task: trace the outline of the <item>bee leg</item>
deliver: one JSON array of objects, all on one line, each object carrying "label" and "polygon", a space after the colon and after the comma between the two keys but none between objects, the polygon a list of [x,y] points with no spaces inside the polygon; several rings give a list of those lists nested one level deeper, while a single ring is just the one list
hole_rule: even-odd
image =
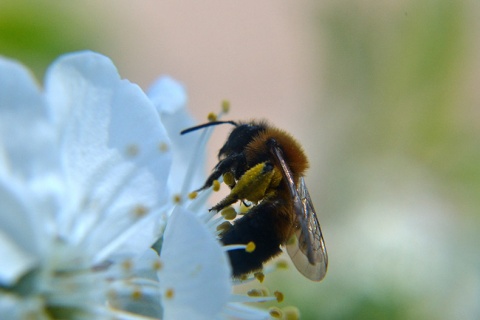
[{"label": "bee leg", "polygon": [[229,172],[235,167],[238,162],[244,160],[245,156],[242,154],[233,154],[224,159],[219,161],[214,168],[212,173],[207,179],[204,185],[200,188],[195,191],[199,192],[212,186],[214,181],[219,179],[224,173]]},{"label": "bee leg", "polygon": [[239,200],[246,199],[250,201],[257,202],[263,199],[267,191],[271,187],[272,179],[274,176],[274,166],[269,162],[264,162],[258,164],[247,171],[241,177],[231,191],[230,194],[209,210],[214,210],[219,211],[227,206],[232,204]]}]

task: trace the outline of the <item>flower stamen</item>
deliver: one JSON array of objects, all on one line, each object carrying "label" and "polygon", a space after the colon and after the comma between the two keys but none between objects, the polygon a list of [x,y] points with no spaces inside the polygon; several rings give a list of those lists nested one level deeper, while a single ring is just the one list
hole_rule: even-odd
[{"label": "flower stamen", "polygon": [[226,114],[227,113],[229,112],[231,103],[230,102],[229,100],[223,100],[221,104],[222,113]]},{"label": "flower stamen", "polygon": [[158,271],[160,271],[163,267],[163,263],[161,261],[157,260],[155,262],[154,260],[153,266],[153,270]]},{"label": "flower stamen", "polygon": [[269,310],[269,312],[270,316],[276,319],[282,319],[283,315],[283,313],[281,309],[277,307],[271,307]]},{"label": "flower stamen", "polygon": [[254,242],[250,242],[247,244],[238,244],[224,245],[223,247],[225,251],[236,250],[242,249],[249,253],[253,252],[255,249],[255,244]]},{"label": "flower stamen", "polygon": [[219,235],[225,232],[231,228],[232,226],[232,225],[229,221],[225,221],[218,225],[217,224],[216,230],[218,234]]},{"label": "flower stamen", "polygon": [[141,290],[139,289],[137,289],[132,292],[131,297],[134,300],[140,300],[143,296],[143,294]]},{"label": "flower stamen", "polygon": [[263,282],[265,278],[265,274],[262,272],[256,272],[255,271],[254,276],[260,283],[264,283]]},{"label": "flower stamen", "polygon": [[164,295],[166,299],[173,299],[174,295],[174,290],[173,288],[170,288],[166,289],[166,290]]},{"label": "flower stamen", "polygon": [[213,122],[213,121],[217,121],[218,119],[217,115],[215,113],[211,112],[210,112],[207,117],[208,121]]},{"label": "flower stamen", "polygon": [[121,266],[124,272],[128,273],[131,272],[134,266],[132,261],[129,259],[125,259],[121,264]]},{"label": "flower stamen", "polygon": [[274,294],[274,295],[279,303],[282,302],[283,302],[284,298],[284,294],[283,293],[279,291],[275,291]]},{"label": "flower stamen", "polygon": [[164,142],[161,142],[158,147],[159,151],[163,153],[167,152],[170,149],[168,143]]},{"label": "flower stamen", "polygon": [[293,306],[289,306],[282,308],[282,310],[284,315],[284,319],[293,320],[299,320],[300,318],[300,312],[298,308]]},{"label": "flower stamen", "polygon": [[223,179],[225,184],[232,188],[235,184],[235,179],[233,173],[229,172],[227,172],[223,174]]},{"label": "flower stamen", "polygon": [[233,220],[236,218],[237,214],[234,208],[230,206],[222,210],[221,213],[222,217],[226,220]]},{"label": "flower stamen", "polygon": [[248,291],[247,294],[250,297],[265,297],[269,295],[268,291],[265,289],[252,289]]},{"label": "flower stamen", "polygon": [[127,145],[125,152],[127,156],[132,158],[137,156],[139,154],[140,150],[138,145],[134,144],[129,144],[131,145]]},{"label": "flower stamen", "polygon": [[177,194],[173,196],[173,202],[178,205],[179,204],[182,202],[182,198],[180,194]]},{"label": "flower stamen", "polygon": [[213,182],[212,189],[213,191],[218,192],[220,190],[221,184],[218,180],[214,180]]},{"label": "flower stamen", "polygon": [[256,246],[254,242],[249,242],[246,246],[245,251],[249,253],[253,252],[256,248]]},{"label": "flower stamen", "polygon": [[143,205],[139,204],[133,208],[133,213],[136,218],[140,218],[144,216],[148,213],[148,208]]}]

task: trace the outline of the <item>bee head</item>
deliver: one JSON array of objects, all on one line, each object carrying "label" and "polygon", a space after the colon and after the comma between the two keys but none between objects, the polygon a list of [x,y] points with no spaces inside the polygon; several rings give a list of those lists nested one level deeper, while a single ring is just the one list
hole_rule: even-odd
[{"label": "bee head", "polygon": [[255,123],[249,122],[239,124],[233,129],[228,138],[226,142],[220,150],[218,156],[219,159],[223,158],[233,153],[242,153],[247,145],[255,138],[258,134],[266,129],[265,125],[262,123]]}]

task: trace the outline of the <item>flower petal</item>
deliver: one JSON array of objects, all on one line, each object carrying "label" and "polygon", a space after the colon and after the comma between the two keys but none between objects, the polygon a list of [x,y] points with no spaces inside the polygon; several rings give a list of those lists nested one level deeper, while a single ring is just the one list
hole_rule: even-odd
[{"label": "flower petal", "polygon": [[46,224],[41,214],[35,215],[35,203],[31,203],[32,198],[29,194],[24,185],[7,180],[0,177],[0,258],[0,283],[7,284],[12,283],[32,267],[40,258],[42,248],[46,240],[42,228],[38,228],[39,225]]},{"label": "flower petal", "polygon": [[241,319],[245,320],[249,319],[256,320],[267,320],[272,318],[267,310],[255,308],[242,303],[229,303],[223,311],[222,316],[227,319]]},{"label": "flower petal", "polygon": [[148,91],[148,95],[160,114],[163,123],[172,142],[173,163],[168,182],[169,188],[173,194],[184,195],[202,186],[206,178],[204,170],[206,160],[205,153],[205,145],[199,145],[201,136],[201,132],[193,132],[186,135],[180,135],[181,130],[194,126],[195,122],[186,109],[187,96],[183,86],[171,78],[163,75],[151,87]]},{"label": "flower petal", "polygon": [[181,84],[170,77],[166,76],[162,76],[155,81],[152,85],[148,91],[148,95],[160,114],[172,114],[184,108],[187,103],[187,95],[184,88]]},{"label": "flower petal", "polygon": [[0,284],[8,286],[16,282],[18,279],[35,265],[35,259],[21,248],[2,230],[0,230],[0,255],[2,258],[0,261]]},{"label": "flower petal", "polygon": [[[97,252],[96,260],[102,260],[116,250],[122,254],[142,251],[152,243],[158,235],[159,227],[155,222],[167,202],[168,197],[166,183],[171,162],[171,155],[169,151],[170,141],[155,109],[147,97],[138,86],[120,78],[114,65],[107,57],[91,52],[82,52],[61,56],[48,71],[46,81],[46,92],[59,132],[63,164],[70,193],[75,196],[67,202],[71,205],[59,218],[64,236],[72,241],[79,242],[85,241],[93,252]],[[133,234],[139,231],[141,236],[132,238]]]},{"label": "flower petal", "polygon": [[169,220],[165,231],[161,257],[164,265],[159,273],[160,283],[163,291],[164,319],[214,319],[222,310],[228,301],[231,291],[230,267],[225,253],[218,242],[203,223],[191,212],[181,207],[177,207]]},{"label": "flower petal", "polygon": [[33,315],[35,319],[42,320],[46,320],[51,319],[45,312],[44,308],[43,303],[40,298],[30,298],[22,299],[17,296],[9,294],[3,294],[3,292],[0,296],[0,319],[19,320],[31,318]]},{"label": "flower petal", "polygon": [[54,132],[49,125],[49,117],[40,89],[30,73],[25,67],[13,61],[0,57],[0,175],[7,175],[11,178],[26,180],[57,170],[58,162],[54,136]]},{"label": "flower petal", "polygon": [[58,155],[54,133],[47,109],[39,87],[28,70],[17,62],[0,57],[0,216],[0,255],[3,261],[0,265],[0,282],[9,283],[14,281],[35,264],[46,241],[43,232],[46,228],[36,228],[40,223],[51,227],[49,212],[41,209],[48,207],[57,207],[59,194],[48,181],[58,181],[59,174]]}]

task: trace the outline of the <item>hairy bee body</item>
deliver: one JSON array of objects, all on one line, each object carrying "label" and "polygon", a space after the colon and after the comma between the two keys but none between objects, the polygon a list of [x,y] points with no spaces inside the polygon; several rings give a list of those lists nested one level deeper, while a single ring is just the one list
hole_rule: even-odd
[{"label": "hairy bee body", "polygon": [[[231,227],[220,234],[220,241],[226,245],[255,243],[255,249],[252,253],[242,250],[229,250],[228,253],[232,267],[234,278],[262,269],[264,263],[282,252],[280,246],[285,246],[297,269],[312,280],[320,280],[324,277],[327,266],[327,256],[322,234],[310,197],[304,183],[303,176],[308,167],[308,161],[300,144],[289,134],[262,121],[240,122],[227,121],[212,124],[229,123],[235,125],[227,140],[218,153],[219,161],[200,190],[208,188],[223,175],[228,182],[231,193],[210,209],[218,211],[238,201],[250,201],[252,205],[246,214],[234,221]],[[209,123],[182,131],[189,132],[210,125]],[[292,237],[298,241],[291,242]]]},{"label": "hairy bee body", "polygon": [[238,219],[233,226],[221,235],[220,240],[224,245],[235,244],[247,244],[251,242],[255,243],[256,249],[252,252],[248,252],[244,250],[232,250],[228,251],[229,258],[232,266],[232,272],[234,277],[239,277],[245,274],[261,269],[264,263],[282,252],[280,246],[286,242],[289,238],[284,231],[290,229],[292,224],[290,214],[286,208],[287,206],[282,199],[270,199],[262,202],[251,209],[242,217]]}]

